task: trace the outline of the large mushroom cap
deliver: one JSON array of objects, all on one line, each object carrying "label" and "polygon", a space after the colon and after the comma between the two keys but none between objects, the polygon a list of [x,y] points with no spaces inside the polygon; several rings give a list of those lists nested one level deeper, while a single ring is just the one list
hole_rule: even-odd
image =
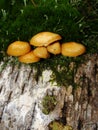
[{"label": "large mushroom cap", "polygon": [[78,56],[84,53],[85,53],[86,49],[85,46],[79,43],[73,42],[69,42],[67,43],[63,43],[61,47],[61,54],[65,56],[74,57]]},{"label": "large mushroom cap", "polygon": [[52,54],[56,55],[61,53],[61,47],[59,42],[54,42],[56,43],[51,44],[48,46],[47,47],[48,52],[52,53]]},{"label": "large mushroom cap", "polygon": [[36,56],[41,58],[45,58],[45,59],[50,57],[50,55],[45,47],[38,47],[36,48],[35,48],[33,52],[34,52],[34,56],[35,54]]},{"label": "large mushroom cap", "polygon": [[19,56],[23,55],[27,53],[31,50],[31,47],[28,42],[18,41],[16,41],[12,43],[8,46],[7,53],[8,55],[15,56]]},{"label": "large mushroom cap", "polygon": [[41,32],[37,34],[32,37],[30,41],[30,44],[36,46],[47,46],[52,43],[61,39],[61,36],[58,34],[51,32]]},{"label": "large mushroom cap", "polygon": [[30,52],[22,56],[18,57],[18,59],[20,62],[27,63],[32,63],[37,62],[41,59],[40,58],[34,55],[33,51]]}]

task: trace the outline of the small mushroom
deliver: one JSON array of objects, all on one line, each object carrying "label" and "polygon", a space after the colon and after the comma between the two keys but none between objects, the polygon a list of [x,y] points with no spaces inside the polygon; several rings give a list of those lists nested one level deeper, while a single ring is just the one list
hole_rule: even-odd
[{"label": "small mushroom", "polygon": [[22,56],[18,57],[18,59],[20,62],[27,63],[32,63],[37,62],[41,59],[40,58],[34,55],[33,51],[30,52]]},{"label": "small mushroom", "polygon": [[79,43],[73,42],[66,42],[68,43],[63,43],[61,46],[61,54],[65,56],[74,57],[81,55],[84,53],[85,53],[86,49],[85,46]]},{"label": "small mushroom", "polygon": [[7,54],[11,56],[20,56],[25,54],[29,52],[30,52],[31,48],[30,44],[27,42],[20,41],[16,41],[12,43],[8,46],[7,50]]},{"label": "small mushroom", "polygon": [[40,58],[45,58],[45,59],[50,57],[50,55],[45,47],[39,47],[35,48],[33,52],[35,53],[33,54]]},{"label": "small mushroom", "polygon": [[52,53],[52,54],[56,55],[61,53],[61,47],[59,42],[56,42],[48,46],[47,47],[48,52]]},{"label": "small mushroom", "polygon": [[61,40],[61,36],[58,34],[51,32],[41,32],[37,34],[32,37],[30,41],[30,44],[36,46],[47,46],[52,43],[56,41]]}]

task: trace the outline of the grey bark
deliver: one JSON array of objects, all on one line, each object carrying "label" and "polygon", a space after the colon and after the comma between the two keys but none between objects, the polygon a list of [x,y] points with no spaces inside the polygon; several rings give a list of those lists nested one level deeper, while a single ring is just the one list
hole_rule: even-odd
[{"label": "grey bark", "polygon": [[75,82],[80,86],[75,90],[74,90],[71,96],[73,97],[72,100],[71,102],[70,99],[67,98],[66,102],[65,100],[66,109],[63,111],[66,113],[65,116],[69,125],[73,126],[74,130],[98,130],[98,54],[94,55],[91,55],[87,56],[87,61],[85,63],[80,66],[74,78]]},{"label": "grey bark", "polygon": [[[79,67],[74,77],[74,82],[79,86],[75,89],[74,90],[72,85],[71,85],[67,88],[63,86],[62,87],[57,85],[55,81],[54,83],[49,82],[51,75],[52,71],[51,70],[49,71],[45,70],[39,80],[40,81],[36,81],[35,76],[36,71],[35,70],[30,68],[30,66],[26,65],[20,65],[22,66],[14,65],[14,66],[8,64],[4,70],[0,73],[0,130],[49,130],[48,126],[52,121],[56,120],[61,121],[61,120],[68,125],[72,126],[73,130],[98,130],[98,54],[96,54],[92,55],[86,56],[87,58],[86,62]],[[41,103],[43,98],[47,93],[51,95],[51,94],[57,96],[57,104],[53,111],[46,115],[42,112],[42,103]],[[0,65],[1,68],[3,65],[3,61]]]}]

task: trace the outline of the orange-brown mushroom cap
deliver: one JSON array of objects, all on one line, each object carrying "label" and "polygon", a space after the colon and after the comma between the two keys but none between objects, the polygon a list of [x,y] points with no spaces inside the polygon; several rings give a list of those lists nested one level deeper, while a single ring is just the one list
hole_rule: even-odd
[{"label": "orange-brown mushroom cap", "polygon": [[30,52],[22,56],[18,57],[18,59],[20,62],[27,63],[32,63],[37,62],[41,59],[40,58],[34,55],[33,51]]},{"label": "orange-brown mushroom cap", "polygon": [[52,43],[61,39],[62,39],[60,35],[52,32],[41,32],[37,34],[32,37],[30,41],[30,44],[36,46],[47,46]]},{"label": "orange-brown mushroom cap", "polygon": [[44,47],[39,47],[35,48],[33,52],[34,52],[34,56],[35,54],[36,56],[41,58],[45,58],[45,59],[50,57],[50,55],[46,48]]},{"label": "orange-brown mushroom cap", "polygon": [[56,55],[61,53],[61,46],[59,42],[54,42],[56,43],[51,44],[48,46],[47,47],[48,52],[52,53],[52,54]]},{"label": "orange-brown mushroom cap", "polygon": [[7,54],[11,56],[20,56],[25,54],[29,52],[30,52],[31,48],[30,44],[28,42],[20,41],[16,41],[12,43],[8,46],[7,50]]},{"label": "orange-brown mushroom cap", "polygon": [[83,45],[79,43],[73,42],[66,42],[68,43],[63,43],[61,46],[61,54],[65,56],[74,57],[81,55],[84,53],[85,53],[86,49],[87,48]]}]

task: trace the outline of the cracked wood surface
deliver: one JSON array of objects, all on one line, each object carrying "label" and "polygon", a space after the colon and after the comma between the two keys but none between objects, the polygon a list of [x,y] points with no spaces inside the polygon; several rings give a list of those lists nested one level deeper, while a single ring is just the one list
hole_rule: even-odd
[{"label": "cracked wood surface", "polygon": [[[0,130],[49,130],[48,126],[52,121],[56,120],[61,121],[68,125],[71,125],[73,128],[73,130],[98,130],[98,54],[93,54],[95,55],[90,55],[86,57],[86,62],[79,67],[74,77],[74,80],[78,85],[77,89],[73,89],[73,87],[71,84],[68,88],[62,87],[57,85],[55,81],[54,83],[49,82],[52,72],[51,70],[47,71],[47,70],[44,71],[38,82],[34,79],[36,71],[32,69],[27,65],[16,66],[12,66],[8,64],[5,69],[1,72],[0,77]],[[47,115],[45,115],[42,111],[42,104],[41,104],[43,97],[48,93],[58,96],[57,97],[57,104],[53,111]],[[2,64],[1,62],[0,67],[2,67],[3,63]]]}]

